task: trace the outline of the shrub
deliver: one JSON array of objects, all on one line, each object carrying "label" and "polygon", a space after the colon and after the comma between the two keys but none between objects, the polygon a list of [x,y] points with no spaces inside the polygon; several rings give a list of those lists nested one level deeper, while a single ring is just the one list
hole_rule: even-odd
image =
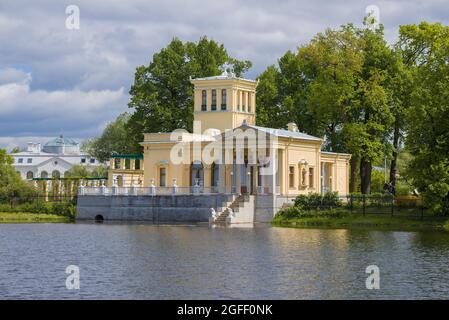
[{"label": "shrub", "polygon": [[8,213],[18,212],[46,214],[51,214],[63,216],[66,216],[73,219],[75,217],[76,209],[75,205],[70,202],[53,202],[55,203],[40,201],[35,201],[37,202],[20,204],[15,206],[12,206],[4,204],[0,204],[0,212],[10,212]]},{"label": "shrub", "polygon": [[305,210],[294,206],[290,207],[280,210],[276,215],[275,220],[291,219],[298,218],[338,218],[349,215],[345,209],[338,208],[323,210]]},{"label": "shrub", "polygon": [[340,207],[342,204],[337,192],[326,192],[323,196],[323,204],[327,206],[334,207]]},{"label": "shrub", "polygon": [[310,210],[319,208],[340,207],[342,203],[338,196],[338,192],[327,192],[323,195],[316,193],[312,193],[308,195],[300,195],[296,197],[295,202],[295,207],[301,208],[305,210]]}]

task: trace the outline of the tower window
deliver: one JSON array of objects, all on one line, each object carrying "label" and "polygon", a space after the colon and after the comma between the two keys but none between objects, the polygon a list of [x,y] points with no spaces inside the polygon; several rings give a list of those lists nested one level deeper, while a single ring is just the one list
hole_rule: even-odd
[{"label": "tower window", "polygon": [[242,111],[245,112],[246,110],[246,102],[245,100],[247,96],[248,95],[244,92],[242,95]]},{"label": "tower window", "polygon": [[226,89],[222,89],[221,94],[221,99],[222,97],[221,104],[221,110],[226,110],[227,108],[227,91]]},{"label": "tower window", "polygon": [[206,90],[202,90],[202,102],[201,109],[202,111],[206,111],[207,109],[207,94]]},{"label": "tower window", "polygon": [[217,96],[216,91],[214,88],[211,93],[212,93],[212,97],[211,110],[214,111],[217,109]]}]

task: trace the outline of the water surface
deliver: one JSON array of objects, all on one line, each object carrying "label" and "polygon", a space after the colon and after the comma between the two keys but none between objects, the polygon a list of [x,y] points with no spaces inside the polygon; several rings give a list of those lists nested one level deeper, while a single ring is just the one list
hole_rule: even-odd
[{"label": "water surface", "polygon": [[[400,299],[449,298],[449,234],[436,232],[397,232],[385,231],[300,229],[259,226],[252,228],[210,228],[204,225],[174,226],[108,224],[0,224],[0,299],[177,299]],[[365,286],[366,275],[365,268],[369,265],[378,265],[381,273],[380,290],[367,290]],[[65,283],[67,275],[64,271],[68,265],[77,265],[80,269],[81,290],[67,290]]]}]

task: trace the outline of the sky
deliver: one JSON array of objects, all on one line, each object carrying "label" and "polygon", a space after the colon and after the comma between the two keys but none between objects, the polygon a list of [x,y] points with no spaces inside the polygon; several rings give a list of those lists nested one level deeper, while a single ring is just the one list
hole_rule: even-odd
[{"label": "sky", "polygon": [[[404,24],[416,24],[422,21],[449,23],[449,2],[445,0],[421,1],[414,0],[402,1],[315,1],[214,0],[166,0],[162,1],[142,0],[113,1],[97,0],[93,1],[75,0],[66,1],[54,0],[21,1],[0,0],[0,148],[11,148],[25,145],[27,141],[44,142],[51,137],[62,135],[81,141],[87,138],[100,135],[106,124],[123,112],[128,111],[129,89],[132,84],[136,67],[149,64],[154,54],[164,47],[175,37],[185,41],[196,41],[204,35],[224,44],[231,56],[252,61],[253,67],[245,74],[245,78],[255,78],[270,65],[275,64],[284,53],[310,41],[316,33],[348,23],[361,25],[367,6],[374,5],[379,9],[379,21],[384,25],[386,38],[391,44],[397,39],[398,27]],[[72,11],[66,12],[66,8],[72,4],[79,8],[79,28],[72,28]]]}]

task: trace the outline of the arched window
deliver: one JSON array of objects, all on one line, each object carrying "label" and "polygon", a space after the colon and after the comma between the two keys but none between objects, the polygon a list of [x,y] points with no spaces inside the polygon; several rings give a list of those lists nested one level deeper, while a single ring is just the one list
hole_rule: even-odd
[{"label": "arched window", "polygon": [[215,89],[213,89],[211,93],[212,93],[211,102],[211,109],[212,111],[216,111],[217,107],[217,94]]},{"label": "arched window", "polygon": [[28,171],[26,174],[26,178],[30,180],[34,178],[34,175],[32,171]]},{"label": "arched window", "polygon": [[46,178],[44,179],[48,178],[48,173],[46,171],[42,171],[40,176],[42,177],[40,178]]},{"label": "arched window", "polygon": [[226,110],[227,108],[227,91],[226,89],[222,89],[221,92],[221,110]]},{"label": "arched window", "polygon": [[207,94],[206,90],[202,90],[202,100],[201,109],[202,111],[206,111],[207,109]]},{"label": "arched window", "polygon": [[60,177],[60,172],[58,170],[54,170],[52,173],[52,178],[59,179]]}]

